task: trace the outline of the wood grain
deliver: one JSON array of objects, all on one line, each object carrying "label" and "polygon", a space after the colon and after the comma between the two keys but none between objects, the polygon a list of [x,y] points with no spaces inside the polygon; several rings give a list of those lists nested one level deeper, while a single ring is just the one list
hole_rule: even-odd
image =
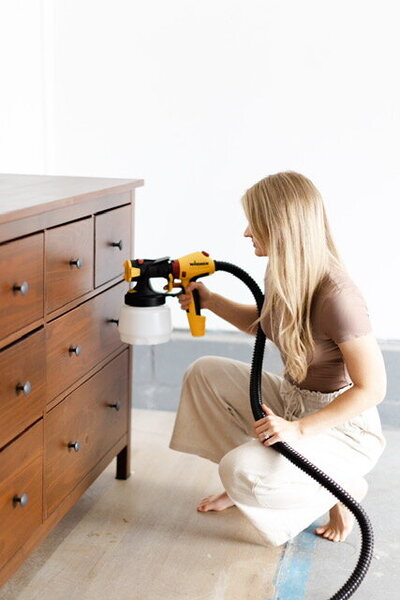
[{"label": "wood grain", "polygon": [[[89,218],[45,231],[46,299],[46,312],[51,312],[65,305],[72,300],[81,296],[93,289],[93,277],[94,235],[93,219]],[[70,263],[77,260],[81,261],[78,266]]]},{"label": "wood grain", "polygon": [[[128,412],[128,391],[127,387],[128,365],[128,353],[125,351],[85,383],[45,416],[45,514],[50,514],[83,477],[107,452],[127,430]],[[68,447],[69,443],[80,443],[78,452]],[[109,405],[119,403],[119,411]]]},{"label": "wood grain", "polygon": [[56,176],[7,174],[0,174],[0,224],[5,223],[65,207],[70,208],[77,204],[112,193],[117,194],[130,191],[145,184],[142,179],[123,179]]},{"label": "wood grain", "polygon": [[[43,424],[41,420],[12,444],[3,450],[0,454],[0,529],[1,533],[0,554],[0,568],[16,551],[25,542],[27,537],[41,524],[42,518],[42,448]],[[26,507],[14,502],[13,498],[27,493],[28,499]]]},{"label": "wood grain", "polygon": [[[1,400],[0,421],[0,448],[25,429],[33,422],[43,415],[46,397],[45,392],[46,383],[45,374],[45,337],[44,330],[43,329],[31,335],[0,353],[0,396]],[[25,385],[28,381],[32,389],[27,395],[22,391],[17,389],[18,384]]]},{"label": "wood grain", "polygon": [[[33,235],[0,246],[0,337],[4,338],[11,333],[16,331],[43,317],[44,311],[43,303],[44,293],[43,270],[43,233]],[[15,290],[14,286],[21,286],[24,282],[29,285],[25,295]]]},{"label": "wood grain", "polygon": [[[48,324],[46,329],[47,357],[47,401],[50,401],[64,390],[87,371],[115,350],[122,346],[116,323],[111,323],[109,319],[117,319],[126,286],[122,283],[88,301]],[[79,346],[81,351],[79,355],[72,353],[69,349]]]},{"label": "wood grain", "polygon": [[[123,262],[130,257],[130,248],[132,213],[132,209],[130,205],[100,214],[95,216],[95,288],[99,286],[123,273]],[[120,243],[120,247],[111,245],[116,243]]]},{"label": "wood grain", "polygon": [[[131,351],[120,340],[116,323],[126,287],[121,274],[121,253],[131,256],[132,228],[125,216],[132,215],[135,188],[144,183],[140,180],[116,180],[92,178],[0,175],[0,519],[0,586],[73,505],[113,458],[117,457],[117,477],[128,478],[130,473],[130,423]],[[99,266],[104,282],[94,287],[95,220],[99,216],[103,242],[98,241]],[[107,240],[110,233],[122,240],[124,250],[118,250],[118,258]],[[65,436],[71,441],[81,441],[83,453],[70,451]],[[12,500],[23,494],[29,494],[26,506]],[[69,262],[78,259],[84,262],[80,269]],[[46,460],[44,464],[44,427],[46,427]],[[14,287],[26,281],[23,294]],[[44,487],[43,467],[49,469]],[[70,352],[71,348],[80,345],[82,352]],[[119,401],[119,410],[109,406]],[[68,463],[63,464],[67,447]]]}]

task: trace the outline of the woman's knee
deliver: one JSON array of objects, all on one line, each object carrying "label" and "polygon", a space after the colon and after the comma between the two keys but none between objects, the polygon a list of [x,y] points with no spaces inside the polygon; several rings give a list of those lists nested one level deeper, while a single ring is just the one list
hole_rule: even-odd
[{"label": "woman's knee", "polygon": [[202,382],[206,382],[216,388],[218,388],[219,383],[224,379],[222,374],[226,364],[227,359],[217,356],[207,355],[199,358],[190,364],[185,373],[183,383],[185,384],[189,383],[190,384],[197,381]]},{"label": "woman's knee", "polygon": [[207,374],[214,369],[215,365],[215,360],[219,357],[209,356],[202,356],[191,363],[186,371],[186,375],[195,376],[203,376]]},{"label": "woman's knee", "polygon": [[206,355],[197,359],[189,366],[188,370],[192,373],[198,374],[204,376],[216,375],[220,376],[221,372],[231,361],[224,357],[210,355]]},{"label": "woman's knee", "polygon": [[183,379],[182,385],[183,391],[191,388],[197,384],[203,382],[210,379],[210,373],[212,373],[213,365],[213,357],[208,356],[204,356],[191,363],[185,372]]}]

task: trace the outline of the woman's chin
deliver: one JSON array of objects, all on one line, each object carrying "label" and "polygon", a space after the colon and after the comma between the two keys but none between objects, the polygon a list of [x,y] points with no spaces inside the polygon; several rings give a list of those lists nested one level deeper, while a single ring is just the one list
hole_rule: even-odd
[{"label": "woman's chin", "polygon": [[261,249],[255,248],[254,247],[254,252],[256,256],[260,257],[264,257],[268,255],[263,251]]}]

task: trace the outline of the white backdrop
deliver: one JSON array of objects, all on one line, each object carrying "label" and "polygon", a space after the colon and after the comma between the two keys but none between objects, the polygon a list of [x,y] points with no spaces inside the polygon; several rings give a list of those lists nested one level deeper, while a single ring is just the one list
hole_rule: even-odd
[{"label": "white backdrop", "polygon": [[[145,178],[145,187],[137,192],[136,256],[179,256],[195,250],[207,249],[214,258],[233,262],[247,269],[261,284],[266,260],[254,258],[250,242],[241,238],[245,225],[239,199],[246,188],[267,174],[286,169],[298,170],[311,178],[323,193],[337,243],[349,270],[366,297],[378,337],[400,339],[399,298],[400,91],[398,69],[400,51],[395,0],[146,0],[0,0],[1,113],[0,172]],[[250,301],[247,291],[228,275],[219,274],[209,279],[210,287],[240,301]],[[185,315],[174,307],[175,326],[186,327]],[[209,316],[210,328],[230,328],[223,322]]]}]

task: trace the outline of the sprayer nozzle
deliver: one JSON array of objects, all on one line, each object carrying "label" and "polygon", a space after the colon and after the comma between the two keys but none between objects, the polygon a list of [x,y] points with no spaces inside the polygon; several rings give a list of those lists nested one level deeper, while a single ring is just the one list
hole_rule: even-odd
[{"label": "sprayer nozzle", "polygon": [[123,265],[125,270],[124,274],[124,278],[127,282],[131,282],[133,278],[139,277],[142,271],[138,268],[133,267],[132,264],[131,260],[126,260]]}]

